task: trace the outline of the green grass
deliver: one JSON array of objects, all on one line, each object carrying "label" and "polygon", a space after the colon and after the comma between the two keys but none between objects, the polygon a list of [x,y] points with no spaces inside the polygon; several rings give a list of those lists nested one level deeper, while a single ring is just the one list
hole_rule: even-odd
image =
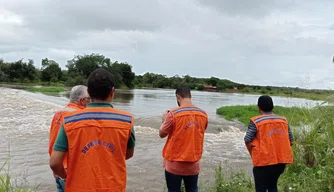
[{"label": "green grass", "polygon": [[[282,115],[286,116],[293,126],[292,127],[295,143],[293,147],[294,159],[294,163],[288,166],[280,178],[278,183],[279,191],[285,192],[287,191],[320,192],[329,192],[334,191],[334,106],[318,106],[312,109],[298,108],[294,108],[276,107],[276,113]],[[238,191],[242,192],[250,191],[254,191],[254,186],[251,186],[249,182],[253,177],[244,176],[242,172],[239,172],[234,174],[227,179],[221,176],[223,174],[216,174],[216,183],[212,188],[217,192],[227,192]],[[250,117],[258,114],[255,106],[232,106],[230,107],[223,107],[218,109],[216,113],[221,114],[230,119],[237,118],[247,126]],[[235,177],[243,186],[234,185],[233,189],[225,186],[234,181],[235,183]],[[219,167],[218,172],[223,172]],[[306,125],[307,129],[303,129]]]},{"label": "green grass", "polygon": [[[239,121],[247,126],[249,122],[251,117],[258,115],[259,115],[258,107],[255,105],[239,105],[235,106],[224,106],[217,109],[216,112],[218,114],[224,116],[225,119],[230,120],[234,120],[234,119]],[[312,115],[312,113],[319,109],[315,109],[311,110],[310,109],[295,107],[289,107],[275,106],[273,112],[278,115],[286,116],[288,119],[290,125],[295,126],[309,123],[308,121]]]},{"label": "green grass", "polygon": [[[5,162],[0,169],[0,192],[34,192],[38,190],[39,185],[33,188],[30,188],[22,185],[18,186],[17,184],[13,183],[12,179],[9,173],[9,171],[7,171],[4,169],[7,162]],[[9,168],[9,163],[8,165],[8,170]]]},{"label": "green grass", "polygon": [[24,90],[32,92],[50,93],[58,93],[66,91],[67,90],[63,87],[37,87],[39,88],[35,87],[31,87],[29,88],[25,88]]},{"label": "green grass", "polygon": [[311,100],[316,100],[327,101],[329,97],[333,96],[334,92],[333,91],[329,92],[321,92],[313,91],[315,92],[309,91],[310,92],[298,91],[277,91],[279,90],[271,91],[253,91],[255,90],[247,91],[240,90],[240,93],[251,94],[261,95],[265,94],[269,94],[272,96],[279,96],[288,97],[299,98],[303,98]]},{"label": "green grass", "polygon": [[63,87],[65,86],[63,82],[34,82],[24,83],[6,82],[0,82],[0,84],[18,85],[27,86],[44,86],[59,87]]}]

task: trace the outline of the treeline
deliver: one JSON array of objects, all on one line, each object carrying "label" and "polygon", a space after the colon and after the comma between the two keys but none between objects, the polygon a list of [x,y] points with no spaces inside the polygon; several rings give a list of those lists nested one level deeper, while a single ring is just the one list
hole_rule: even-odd
[{"label": "treeline", "polygon": [[41,68],[36,68],[33,60],[29,59],[28,62],[24,62],[22,59],[14,62],[5,62],[4,60],[0,60],[0,82],[15,83],[38,83],[43,82],[58,83],[62,83],[67,86],[72,86],[80,84],[85,84],[90,73],[98,68],[104,68],[110,71],[114,74],[117,88],[127,87],[128,88],[134,88],[134,83],[135,75],[132,71],[132,66],[127,63],[118,62],[118,61],[113,62],[108,58],[99,54],[92,54],[88,55],[79,55],[68,61],[66,66],[67,70],[62,70],[60,66],[56,61],[46,58],[41,60]]},{"label": "treeline", "polygon": [[39,83],[44,82],[57,83],[61,83],[67,86],[73,86],[79,84],[85,84],[90,73],[100,67],[105,68],[114,74],[116,82],[116,88],[141,88],[145,87],[152,88],[176,88],[181,85],[186,85],[193,89],[213,91],[236,92],[269,94],[282,93],[286,95],[291,95],[296,92],[303,93],[331,93],[331,91],[325,90],[313,90],[285,87],[247,85],[234,82],[229,80],[216,78],[217,77],[203,78],[190,77],[189,75],[181,76],[176,75],[172,77],[168,77],[165,75],[146,72],[144,75],[136,75],[132,70],[132,66],[125,62],[112,61],[103,55],[94,53],[89,55],[78,55],[66,62],[66,70],[62,70],[56,61],[46,58],[41,60],[41,68],[36,68],[33,60],[29,59],[28,62],[24,62],[22,59],[14,62],[6,62],[0,59],[0,82],[15,83]]},{"label": "treeline", "polygon": [[333,91],[329,90],[302,89],[297,87],[285,87],[269,86],[249,85],[238,83],[225,79],[220,79],[215,77],[205,78],[198,78],[187,75],[181,77],[177,75],[171,77],[167,77],[166,75],[150,73],[146,73],[143,75],[138,75],[135,77],[134,84],[139,88],[145,87],[162,88],[172,88],[174,89],[181,85],[185,85],[190,87],[192,89],[212,91],[233,92],[251,93],[270,94],[275,94],[279,93],[285,95],[292,95],[295,93],[305,93],[322,94],[324,93],[332,95]]},{"label": "treeline", "polygon": [[165,88],[171,88],[175,89],[181,85],[189,86],[192,89],[202,90],[206,89],[211,90],[225,90],[237,88],[238,89],[242,89],[246,87],[246,85],[236,83],[229,80],[221,79],[215,77],[207,78],[198,78],[187,75],[181,77],[178,75],[176,75],[172,77],[167,77],[166,75],[150,73],[149,72],[142,75],[140,75],[136,76],[135,81],[134,80],[136,86],[140,88],[142,87]]}]

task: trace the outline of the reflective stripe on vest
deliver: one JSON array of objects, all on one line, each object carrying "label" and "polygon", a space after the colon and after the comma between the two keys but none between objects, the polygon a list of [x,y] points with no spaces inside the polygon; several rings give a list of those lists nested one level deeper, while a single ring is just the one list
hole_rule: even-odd
[{"label": "reflective stripe on vest", "polygon": [[118,191],[125,192],[126,186],[126,165],[125,161],[127,148],[127,143],[130,136],[133,123],[133,115],[111,108],[98,108],[87,108],[79,112],[73,112],[64,116],[64,127],[68,140],[68,152],[69,156],[67,177],[66,182],[66,191],[80,192],[83,191]]},{"label": "reflective stripe on vest", "polygon": [[280,163],[289,164],[293,163],[293,153],[290,144],[288,129],[288,123],[285,117],[280,116],[274,115],[265,115],[257,116],[250,119],[256,125],[257,131],[256,137],[252,140],[252,148],[251,152],[252,156],[252,161],[254,166],[265,166],[278,164]]},{"label": "reflective stripe on vest", "polygon": [[171,110],[173,117],[173,129],[168,136],[167,140],[162,153],[164,159],[172,161],[195,162],[199,161],[201,159],[203,151],[204,135],[208,120],[208,116],[203,110],[196,107],[190,107],[181,107]]}]

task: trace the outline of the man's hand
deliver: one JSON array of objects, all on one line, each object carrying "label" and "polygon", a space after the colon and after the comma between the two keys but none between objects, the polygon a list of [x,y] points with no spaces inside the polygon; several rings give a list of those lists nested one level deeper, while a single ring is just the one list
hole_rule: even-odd
[{"label": "man's hand", "polygon": [[166,118],[166,116],[169,111],[170,110],[166,110],[164,114],[163,114],[161,118],[162,118],[162,122],[164,122]]},{"label": "man's hand", "polygon": [[251,142],[245,142],[245,144],[250,155],[251,156],[252,156],[251,151],[252,151],[252,147],[253,147]]}]

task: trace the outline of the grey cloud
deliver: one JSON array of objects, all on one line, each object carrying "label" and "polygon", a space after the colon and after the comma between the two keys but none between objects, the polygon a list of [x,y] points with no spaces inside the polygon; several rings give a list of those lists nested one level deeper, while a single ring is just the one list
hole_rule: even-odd
[{"label": "grey cloud", "polygon": [[334,30],[334,24],[333,24],[329,26],[329,29]]},{"label": "grey cloud", "polygon": [[[15,12],[23,15],[25,19],[26,25],[47,35],[46,32],[55,34],[61,36],[65,36],[69,35],[69,38],[78,31],[83,30],[103,30],[107,29],[116,30],[155,30],[164,22],[166,22],[163,17],[162,9],[156,9],[159,5],[158,1],[151,0],[136,2],[128,0],[122,1],[106,1],[102,0],[92,1],[84,0],[64,1],[58,0],[56,1],[47,0],[43,1],[35,1],[34,3],[26,2],[22,4],[15,4],[9,7]],[[26,10],[21,8],[27,6]]]},{"label": "grey cloud", "polygon": [[[151,0],[136,2],[129,0],[120,1],[112,0],[108,1],[99,0],[95,1],[81,0],[66,1],[62,0],[32,0],[28,1],[18,0],[5,1],[0,0],[3,9],[15,14],[17,18],[21,18],[23,22],[3,21],[0,13],[0,27],[5,30],[0,31],[0,56],[6,60],[12,60],[33,58],[37,66],[41,65],[40,60],[45,57],[56,60],[64,67],[67,61],[77,54],[88,54],[93,52],[104,54],[114,60],[130,62],[138,75],[148,71],[170,75],[183,75],[188,74],[200,77],[206,77],[215,76],[229,79],[243,83],[281,85],[299,85],[301,80],[310,73],[312,86],[323,86],[321,82],[329,83],[334,80],[324,78],[332,75],[327,73],[334,65],[328,65],[333,56],[334,30],[330,30],[328,26],[334,16],[327,5],[305,2],[296,6],[287,0],[226,1],[202,0],[172,0],[168,1],[160,0]],[[321,0],[329,4],[334,2],[327,0]]]},{"label": "grey cloud", "polygon": [[243,15],[255,17],[262,17],[267,15],[274,11],[279,10],[293,10],[297,5],[295,1],[287,0],[254,0],[250,1],[240,0],[198,0],[201,4],[205,5],[222,12],[224,14],[226,14],[234,16]]}]

